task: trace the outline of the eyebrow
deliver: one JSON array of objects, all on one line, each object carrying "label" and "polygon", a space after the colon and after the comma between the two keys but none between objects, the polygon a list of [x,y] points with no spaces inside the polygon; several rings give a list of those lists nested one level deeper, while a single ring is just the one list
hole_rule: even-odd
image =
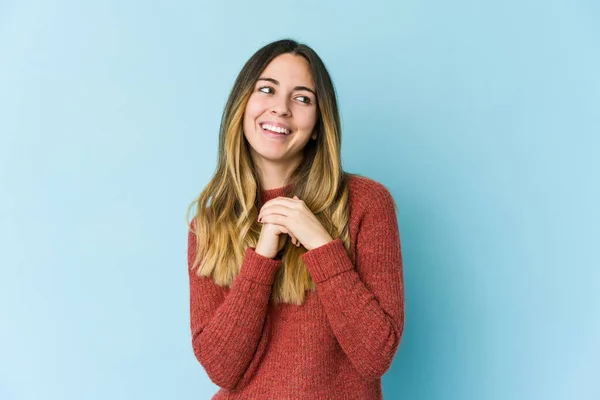
[{"label": "eyebrow", "polygon": [[[308,87],[304,86],[296,86],[295,88],[294,86],[294,90],[303,90],[311,92],[316,98],[316,94],[314,90]],[[268,81],[273,83],[274,84],[279,85],[280,83],[276,79],[265,77],[261,77],[256,80],[258,81]]]}]

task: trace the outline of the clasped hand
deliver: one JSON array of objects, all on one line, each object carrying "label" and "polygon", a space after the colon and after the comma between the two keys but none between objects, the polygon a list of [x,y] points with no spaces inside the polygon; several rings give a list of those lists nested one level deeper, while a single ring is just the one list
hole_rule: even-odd
[{"label": "clasped hand", "polygon": [[285,197],[278,197],[268,201],[263,205],[259,213],[258,221],[262,223],[270,223],[285,226],[296,239],[309,251],[316,248],[333,241],[333,239],[320,222],[303,201],[296,196],[293,199]]}]

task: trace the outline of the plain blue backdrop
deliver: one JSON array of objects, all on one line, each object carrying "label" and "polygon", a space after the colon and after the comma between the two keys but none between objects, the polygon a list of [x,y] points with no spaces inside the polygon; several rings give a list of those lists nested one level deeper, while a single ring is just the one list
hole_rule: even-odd
[{"label": "plain blue backdrop", "polygon": [[324,59],[338,91],[342,119],[344,169],[371,177],[387,186],[396,199],[403,251],[406,294],[406,327],[401,346],[383,381],[385,399],[600,399],[599,256],[600,4],[597,0],[443,1],[235,1],[5,1],[0,1],[0,400],[134,399],[208,399],[217,390],[193,355],[189,326],[185,209],[208,181],[216,166],[218,129],[226,97],[241,66],[258,48],[273,40],[290,37],[310,44]]}]

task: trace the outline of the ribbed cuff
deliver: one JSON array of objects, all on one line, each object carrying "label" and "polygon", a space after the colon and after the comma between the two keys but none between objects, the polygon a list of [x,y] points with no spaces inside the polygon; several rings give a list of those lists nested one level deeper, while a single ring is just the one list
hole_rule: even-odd
[{"label": "ribbed cuff", "polygon": [[331,242],[313,249],[300,256],[306,265],[312,278],[315,283],[319,283],[341,273],[354,268],[353,264],[346,251],[341,238],[336,238]]},{"label": "ribbed cuff", "polygon": [[282,262],[281,260],[276,260],[265,257],[255,252],[255,247],[248,247],[246,250],[244,259],[240,269],[240,276],[248,280],[266,285],[272,285],[274,282],[277,270],[281,266]]}]

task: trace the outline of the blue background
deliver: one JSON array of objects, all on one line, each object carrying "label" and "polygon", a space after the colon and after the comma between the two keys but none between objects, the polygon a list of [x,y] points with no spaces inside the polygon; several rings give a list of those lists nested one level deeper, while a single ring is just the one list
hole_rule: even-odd
[{"label": "blue background", "polygon": [[211,177],[216,163],[219,120],[229,91],[244,62],[262,45],[287,36],[308,43],[322,56],[337,86],[343,123],[343,162],[346,170],[368,176],[386,185],[397,200],[404,259],[406,294],[406,332],[391,369],[383,378],[385,399],[599,399],[600,355],[598,240],[599,226],[600,2],[593,0],[565,1],[327,1],[196,2],[192,1],[0,1],[0,266],[0,399],[209,399],[216,390],[193,355],[189,327],[185,210]]}]

